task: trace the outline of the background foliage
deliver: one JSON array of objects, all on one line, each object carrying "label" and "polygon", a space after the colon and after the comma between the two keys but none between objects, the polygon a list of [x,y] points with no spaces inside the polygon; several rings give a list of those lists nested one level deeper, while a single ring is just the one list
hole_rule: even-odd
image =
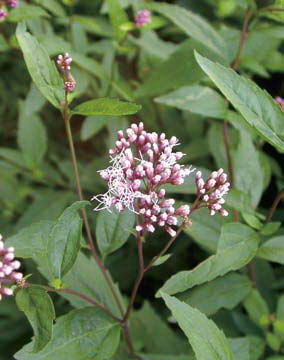
[{"label": "background foliage", "polygon": [[[126,304],[138,271],[135,238],[132,231],[134,220],[129,213],[93,213],[88,202],[77,202],[75,182],[59,102],[64,100],[63,83],[53,61],[59,53],[69,52],[74,60],[73,73],[78,85],[74,96],[72,125],[85,200],[104,191],[105,187],[97,172],[108,165],[108,150],[114,143],[117,130],[126,128],[130,122],[143,121],[149,130],[177,136],[185,153],[184,164],[192,164],[206,173],[220,167],[234,174],[234,186],[227,200],[230,217],[209,217],[205,209],[192,215],[192,226],[185,230],[169,252],[173,255],[146,275],[138,294],[130,326],[135,348],[144,360],[220,360],[284,360],[284,287],[283,276],[284,252],[283,203],[274,211],[270,212],[274,199],[283,197],[284,115],[273,97],[284,96],[283,80],[284,62],[283,48],[284,28],[283,0],[178,0],[174,1],[110,0],[105,1],[69,0],[22,0],[20,7],[11,11],[6,21],[0,24],[0,94],[1,145],[0,150],[1,232],[16,249],[16,255],[24,259],[23,273],[32,275],[29,281],[40,284],[56,279],[52,286],[64,284],[93,298],[119,316],[119,310],[97,265],[89,256],[78,209],[86,208],[99,251],[119,290],[121,301]],[[103,359],[126,360],[128,355],[117,323],[84,301],[65,292],[50,295],[53,301],[40,286],[20,290],[15,298],[7,298],[0,303],[0,360],[20,359]],[[194,178],[190,175],[184,186],[166,188],[178,200],[188,203],[194,201]],[[145,258],[148,262],[166,244],[165,232],[157,233],[146,241]],[[134,29],[132,23],[137,10],[148,8],[153,12],[152,23],[140,29]],[[125,105],[106,100],[79,105],[85,101],[107,97],[124,100],[143,106]],[[232,169],[228,166],[225,132],[230,150]],[[31,324],[37,337],[30,343],[33,334]]]}]

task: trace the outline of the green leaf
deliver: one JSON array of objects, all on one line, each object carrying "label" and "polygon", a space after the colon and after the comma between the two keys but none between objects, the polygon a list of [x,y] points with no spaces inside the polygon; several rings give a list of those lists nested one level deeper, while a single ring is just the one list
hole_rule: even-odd
[{"label": "green leaf", "polygon": [[197,360],[233,360],[233,355],[229,344],[223,332],[215,325],[213,321],[206,318],[206,316],[197,310],[182,302],[177,299],[166,294],[161,294],[167,306],[171,311],[174,317],[187,337],[195,353]]},{"label": "green leaf", "polygon": [[264,243],[259,249],[257,253],[257,256],[266,260],[274,262],[281,264],[284,264],[284,236],[278,236],[272,238]]},{"label": "green leaf", "polygon": [[227,110],[227,106],[225,100],[215,91],[208,87],[198,85],[189,86],[183,87],[177,90],[163,96],[155,98],[155,102],[178,108],[178,109],[183,110],[189,111],[193,113],[216,118],[224,119]]},{"label": "green leaf", "polygon": [[284,138],[283,121],[284,117],[283,113],[272,97],[268,93],[261,89],[253,82],[246,78],[239,75],[232,70],[209,60],[196,53],[196,58],[200,66],[233,105],[243,116],[250,126],[256,130],[260,136],[261,136],[280,151],[284,153]]},{"label": "green leaf", "polygon": [[252,214],[254,214],[254,211],[250,202],[250,198],[248,194],[242,191],[235,188],[231,188],[230,191],[226,197],[226,204],[233,209],[235,209],[243,213]]},{"label": "green leaf", "polygon": [[218,244],[218,251],[223,250],[239,243],[243,241],[243,239],[246,239],[255,234],[255,231],[249,227],[243,224],[239,223],[227,223],[222,226],[220,238]]},{"label": "green leaf", "polygon": [[133,314],[130,322],[131,330],[134,341],[140,342],[145,352],[150,352],[154,354],[185,354],[188,350],[188,346],[187,341],[180,337],[171,328],[161,317],[160,314],[155,311],[148,302],[145,302],[142,308],[137,311]]},{"label": "green leaf", "polygon": [[248,295],[252,288],[251,283],[247,277],[236,273],[232,273],[216,279],[190,290],[179,296],[179,299],[202,312],[208,316],[217,312],[223,308],[231,310],[235,307]]},{"label": "green leaf", "polygon": [[[191,40],[187,40],[177,47],[176,51],[171,54],[168,59],[163,62],[157,67],[152,70],[145,78],[144,82],[138,89],[136,93],[136,97],[145,97],[157,96],[174,89],[176,89],[182,86],[194,84],[202,78],[203,74],[194,57],[194,45]],[[176,64],[180,64],[181,62],[184,66],[176,66]]]},{"label": "green leaf", "polygon": [[59,104],[64,100],[64,89],[63,82],[56,67],[54,62],[51,61],[46,51],[39,43],[36,38],[26,31],[25,23],[20,23],[17,27],[16,36],[24,56],[25,61],[30,74],[35,84],[44,97],[56,107],[59,108]]},{"label": "green leaf", "polygon": [[127,22],[128,18],[121,5],[120,4],[119,0],[107,0],[106,2],[108,6],[108,11],[110,18],[111,23],[113,27],[117,41],[122,40],[125,35],[125,31],[121,30],[121,25]]},{"label": "green leaf", "polygon": [[158,266],[164,263],[170,258],[171,258],[172,254],[167,254],[162,256],[158,258],[157,258],[153,264],[153,266]]},{"label": "green leaf", "polygon": [[102,99],[97,99],[85,102],[79,105],[73,109],[72,114],[89,115],[101,115],[114,116],[129,115],[137,113],[141,108],[141,106],[136,104],[122,101],[116,99],[104,98],[100,98]]},{"label": "green leaf", "polygon": [[[237,148],[233,158],[234,166],[239,171],[236,171],[235,180],[235,184],[236,188],[245,192],[249,195],[251,204],[255,207],[259,203],[264,187],[264,176],[260,161],[260,155],[256,150],[252,141],[250,134],[246,131],[240,131],[240,141]],[[246,158],[246,161],[243,159]],[[254,180],[257,178],[257,181]]]},{"label": "green leaf", "polygon": [[98,217],[96,229],[96,235],[98,246],[103,257],[104,257],[120,248],[127,240],[131,233],[135,220],[135,216],[132,212],[128,211],[119,212],[118,210],[113,210],[112,213],[105,211],[100,212]]},{"label": "green leaf", "polygon": [[20,108],[19,126],[18,129],[18,144],[23,153],[24,158],[27,166],[31,169],[35,169],[41,165],[42,161],[47,149],[47,135],[46,130],[39,116],[35,114],[26,116],[23,110],[24,110],[22,105]]},{"label": "green leaf", "polygon": [[82,220],[77,211],[90,204],[88,201],[78,201],[66,209],[53,226],[49,234],[48,244],[47,247],[50,266],[54,277],[60,279],[71,269],[75,262],[80,248],[80,244],[82,233]]},{"label": "green leaf", "polygon": [[250,355],[250,351],[249,353],[250,347],[250,343],[249,338],[245,337],[243,338],[237,338],[229,339],[229,343],[231,347],[233,355],[233,360],[251,360]]},{"label": "green leaf", "polygon": [[151,9],[158,12],[164,16],[169,19],[179,28],[183,31],[189,36],[203,44],[203,45],[226,59],[227,57],[227,51],[226,46],[224,41],[221,37],[215,30],[208,22],[198,15],[186,9],[176,5],[172,5],[164,3],[156,4],[151,3],[149,7]]},{"label": "green leaf", "polygon": [[62,17],[66,16],[66,13],[64,9],[60,3],[58,1],[54,0],[35,0],[36,3],[44,7],[52,13],[57,16]]},{"label": "green leaf", "polygon": [[258,291],[258,290],[255,289],[251,291],[251,292],[246,298],[243,303],[245,308],[248,313],[250,318],[256,325],[260,326],[261,322],[261,318],[264,316],[269,316],[269,309],[265,301],[262,297]]},{"label": "green leaf", "polygon": [[37,6],[31,5],[23,5],[25,6],[21,6],[18,8],[13,9],[9,14],[8,20],[11,22],[19,22],[35,18],[44,17],[50,17],[50,15],[42,8]]},{"label": "green leaf", "polygon": [[89,139],[93,136],[97,134],[108,122],[112,120],[112,118],[108,116],[88,116],[85,120],[81,129],[81,138],[84,142],[85,141]]},{"label": "green leaf", "polygon": [[28,344],[21,350],[14,355],[17,360],[70,360],[85,360],[89,359],[98,360],[105,360],[110,358],[115,352],[118,346],[120,337],[120,326],[97,309],[90,307],[72,311],[58,319],[54,327],[53,335],[51,340],[44,350],[37,354],[31,354],[31,350],[33,343]]},{"label": "green leaf", "polygon": [[261,232],[260,230],[261,235],[267,236],[272,235],[279,230],[280,226],[281,226],[281,222],[269,222],[262,227]]},{"label": "green leaf", "polygon": [[242,214],[244,219],[247,224],[251,227],[257,230],[260,230],[262,227],[263,226],[260,220],[256,216],[252,214],[248,214],[245,212],[243,213]]},{"label": "green leaf", "polygon": [[197,285],[210,281],[231,271],[237,270],[244,266],[255,256],[258,245],[258,238],[256,234],[254,234],[249,237],[243,239],[238,243],[229,247],[220,250],[215,254],[205,260],[192,270],[188,271],[182,271],[174,275],[168,280],[166,282],[158,292],[157,297],[162,292],[169,294],[173,294],[187,290]]},{"label": "green leaf", "polygon": [[33,343],[32,352],[36,353],[42,350],[50,341],[52,337],[52,333],[53,321],[55,318],[55,312],[51,298],[43,288],[39,286],[30,286],[25,288],[20,289],[16,294],[16,303],[20,310],[24,312],[33,328],[35,336]]}]

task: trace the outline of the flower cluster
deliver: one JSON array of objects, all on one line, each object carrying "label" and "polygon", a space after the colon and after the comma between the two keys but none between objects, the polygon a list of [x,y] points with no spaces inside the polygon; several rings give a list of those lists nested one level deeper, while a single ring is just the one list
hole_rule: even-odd
[{"label": "flower cluster", "polygon": [[15,283],[23,279],[22,273],[15,271],[20,268],[21,264],[18,260],[14,260],[14,247],[5,248],[4,243],[2,240],[2,236],[0,234],[0,301],[2,298],[2,296],[9,296],[13,295],[13,290],[5,285]]},{"label": "flower cluster", "polygon": [[227,175],[222,168],[217,171],[212,172],[209,178],[205,182],[202,176],[201,171],[197,171],[195,179],[196,183],[198,199],[199,199],[198,207],[207,207],[211,216],[215,215],[216,212],[218,212],[223,216],[228,216],[228,212],[221,207],[225,202],[224,197],[228,192],[230,188],[230,184],[227,180]]},{"label": "flower cluster", "polygon": [[108,191],[104,194],[93,197],[92,201],[96,199],[99,203],[95,210],[109,209],[114,206],[118,211],[122,211],[126,208],[135,213],[139,220],[135,229],[142,234],[147,231],[154,232],[156,226],[163,227],[171,236],[175,236],[175,230],[171,227],[178,224],[178,216],[184,217],[189,215],[191,209],[187,205],[176,208],[174,207],[175,199],[166,199],[166,192],[163,186],[167,184],[178,185],[184,183],[184,178],[190,174],[192,170],[176,163],[186,154],[179,152],[174,152],[174,147],[178,145],[178,140],[175,136],[168,139],[164,133],[159,135],[154,132],[150,133],[145,131],[143,123],[133,124],[124,132],[118,131],[116,144],[115,148],[110,150],[111,166],[104,170],[100,170],[100,175],[108,184]]},{"label": "flower cluster", "polygon": [[279,96],[278,95],[275,99],[275,100],[281,107],[283,111],[284,109],[284,98],[282,98]]},{"label": "flower cluster", "polygon": [[71,67],[72,59],[68,53],[63,54],[65,55],[58,55],[56,62],[63,75],[64,81],[64,88],[66,92],[72,92],[74,91],[76,86],[76,82],[71,74]]},{"label": "flower cluster", "polygon": [[3,5],[1,1],[0,8],[0,21],[3,21],[8,17],[9,13],[7,7],[14,8],[18,7],[19,5],[18,0],[7,0],[3,2]]},{"label": "flower cluster", "polygon": [[149,10],[145,9],[138,12],[135,18],[135,23],[136,27],[142,27],[151,22],[151,12]]}]

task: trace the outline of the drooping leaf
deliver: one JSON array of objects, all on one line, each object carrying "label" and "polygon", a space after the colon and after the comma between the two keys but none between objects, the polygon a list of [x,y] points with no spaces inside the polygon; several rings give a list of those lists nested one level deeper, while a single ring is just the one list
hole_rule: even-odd
[{"label": "drooping leaf", "polygon": [[78,213],[78,211],[90,203],[87,201],[78,201],[66,209],[52,228],[49,234],[47,249],[48,249],[48,255],[50,266],[54,277],[60,279],[70,270],[76,260],[80,248],[80,244],[82,229],[82,220]]},{"label": "drooping leaf", "polygon": [[205,260],[192,270],[188,271],[182,271],[174,275],[168,280],[166,282],[158,292],[157,296],[159,296],[161,292],[169,294],[173,294],[187,290],[193,287],[193,286],[202,284],[212,280],[220,276],[222,276],[231,271],[239,269],[245,265],[255,256],[258,245],[258,238],[256,234],[252,234],[252,235],[233,245],[224,249],[220,250],[215,254]]},{"label": "drooping leaf", "polygon": [[31,350],[33,343],[28,344],[21,350],[14,355],[17,360],[55,360],[53,359],[64,360],[68,359],[71,360],[87,360],[91,358],[95,360],[105,360],[110,358],[115,352],[118,346],[120,337],[120,326],[104,314],[93,307],[87,307],[82,309],[72,311],[58,319],[54,329],[52,338],[48,345],[42,351],[37,354],[31,354]]},{"label": "drooping leaf", "polygon": [[208,316],[213,314],[223,308],[231,310],[236,306],[248,295],[252,288],[252,286],[248,278],[245,276],[234,273],[231,273],[199,286],[184,293],[178,298],[193,307],[196,308]]},{"label": "drooping leaf", "polygon": [[33,342],[32,352],[37,353],[41,351],[50,341],[52,337],[52,333],[53,321],[55,318],[55,312],[51,298],[43,288],[39,286],[30,286],[25,288],[20,289],[16,294],[16,303],[20,310],[24,312],[33,328],[35,338]]},{"label": "drooping leaf", "polygon": [[120,212],[116,210],[113,210],[112,213],[105,211],[100,212],[97,222],[96,232],[96,236],[99,248],[101,253],[104,257],[120,248],[127,240],[131,233],[134,224],[135,218],[134,213],[128,211]]},{"label": "drooping leaf", "polygon": [[224,41],[221,37],[210,24],[206,22],[203,18],[196,14],[186,9],[179,6],[164,3],[150,4],[150,9],[158,12],[164,16],[169,19],[178,27],[182,30],[188,35],[194,39],[202,43],[206,47],[225,58],[226,59],[227,55],[227,51],[226,46]]},{"label": "drooping leaf", "polygon": [[215,325],[213,321],[206,318],[206,316],[197,310],[182,302],[177,299],[166,294],[162,293],[162,296],[167,306],[171,311],[174,317],[187,337],[195,353],[197,360],[233,360],[233,355],[229,344],[223,332]]},{"label": "drooping leaf", "polygon": [[155,99],[156,102],[162,104],[178,108],[178,109],[190,111],[190,112],[210,117],[224,119],[227,110],[227,106],[224,99],[215,91],[208,87],[198,85],[189,86],[183,87],[177,90]]},{"label": "drooping leaf", "polygon": [[27,166],[32,169],[38,168],[42,161],[47,149],[47,137],[46,130],[39,116],[35,114],[29,116],[25,115],[23,106],[21,106],[19,121],[18,134],[18,142],[19,146],[23,153],[24,158]]},{"label": "drooping leaf", "polygon": [[72,114],[89,115],[95,115],[114,116],[129,115],[134,114],[140,110],[142,106],[135,104],[122,101],[115,99],[105,98],[97,99],[88,101],[79,105],[73,109]]},{"label": "drooping leaf", "polygon": [[283,265],[284,263],[284,236],[278,236],[272,238],[264,243],[259,249],[257,253],[257,256],[266,260],[278,263]]},{"label": "drooping leaf", "polygon": [[34,82],[39,90],[46,99],[52,103],[55,107],[59,107],[60,102],[64,100],[64,89],[63,82],[56,68],[55,63],[51,61],[46,51],[39,43],[36,38],[26,31],[25,23],[20,23],[17,27],[16,36],[24,56],[25,61],[30,74]]},{"label": "drooping leaf", "polygon": [[237,74],[236,72],[219,64],[213,62],[205,58],[198,54],[196,54],[196,58],[201,67],[227,98],[233,105],[243,116],[250,126],[256,130],[259,135],[281,152],[284,152],[284,138],[283,121],[284,115],[280,108],[275,102],[271,96],[250,80]]}]

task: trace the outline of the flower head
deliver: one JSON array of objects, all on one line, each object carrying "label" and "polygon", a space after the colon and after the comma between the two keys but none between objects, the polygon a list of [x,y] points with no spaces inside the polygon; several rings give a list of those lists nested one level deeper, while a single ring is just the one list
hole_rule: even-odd
[{"label": "flower head", "polygon": [[228,216],[228,212],[221,207],[225,203],[224,196],[228,193],[230,188],[230,184],[227,180],[227,175],[222,168],[217,171],[212,172],[209,178],[205,182],[202,176],[201,171],[197,171],[195,179],[196,183],[197,190],[197,194],[199,199],[199,207],[207,207],[211,216],[215,215],[216,212],[218,212],[223,216]]},{"label": "flower head", "polygon": [[64,88],[66,92],[72,92],[75,90],[76,86],[76,82],[71,74],[71,64],[73,60],[72,59],[68,53],[63,54],[65,55],[58,55],[56,62],[63,75],[64,81]]},{"label": "flower head", "polygon": [[283,111],[284,109],[284,98],[282,98],[279,96],[278,95],[275,99],[275,100],[281,107]]},{"label": "flower head", "polygon": [[151,22],[151,12],[149,10],[145,9],[138,12],[135,18],[135,23],[136,27],[142,27],[147,24]]},{"label": "flower head", "polygon": [[135,229],[143,234],[145,231],[154,232],[156,226],[164,227],[167,232],[174,237],[175,231],[171,228],[178,223],[177,216],[186,217],[190,212],[189,206],[182,206],[177,209],[174,207],[175,199],[166,199],[166,192],[162,187],[167,184],[178,185],[184,183],[184,178],[194,171],[177,163],[185,154],[174,151],[174,147],[178,145],[178,139],[174,137],[167,139],[165,134],[150,133],[145,131],[143,123],[133,124],[124,132],[118,131],[116,144],[115,148],[110,150],[111,166],[99,172],[101,176],[108,184],[108,191],[92,198],[99,203],[95,210],[99,210],[106,209],[110,211],[113,206],[119,211],[127,209],[135,213],[140,220]]},{"label": "flower head", "polygon": [[19,261],[14,259],[14,247],[5,248],[4,243],[2,240],[2,235],[0,235],[0,301],[2,298],[2,296],[6,296],[13,295],[13,290],[5,285],[10,284],[16,283],[21,280],[23,277],[22,273],[15,271],[20,268],[21,264]]},{"label": "flower head", "polygon": [[0,8],[0,21],[5,19],[8,15],[8,13],[4,8]]},{"label": "flower head", "polygon": [[7,5],[12,8],[15,8],[19,6],[18,0],[7,0]]}]

